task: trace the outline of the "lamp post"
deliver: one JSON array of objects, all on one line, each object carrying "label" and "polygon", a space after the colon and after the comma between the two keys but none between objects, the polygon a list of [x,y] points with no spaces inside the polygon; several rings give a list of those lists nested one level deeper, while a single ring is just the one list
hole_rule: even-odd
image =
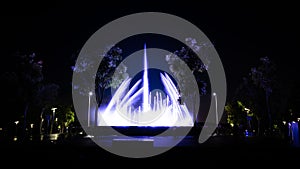
[{"label": "lamp post", "polygon": [[16,124],[15,129],[15,134],[14,141],[16,141],[18,136],[18,125],[19,121],[15,121],[14,123]]},{"label": "lamp post", "polygon": [[88,128],[90,125],[90,108],[91,96],[94,94],[91,92],[89,92],[88,105]]},{"label": "lamp post", "polygon": [[215,107],[216,113],[215,111],[216,119],[216,125],[218,125],[219,117],[218,116],[217,103],[217,95],[214,91],[213,95],[215,99]]},{"label": "lamp post", "polygon": [[52,112],[53,110],[53,115],[52,119],[56,118],[55,117],[55,110],[58,108],[51,108]]},{"label": "lamp post", "polygon": [[58,108],[51,108],[52,112],[53,110],[52,120],[50,132],[50,134],[52,134],[54,122],[55,116],[55,110]]},{"label": "lamp post", "polygon": [[251,123],[252,115],[254,114],[250,113],[250,109],[245,107],[244,110],[246,111],[247,115],[247,120],[249,131],[253,130],[252,129]]}]

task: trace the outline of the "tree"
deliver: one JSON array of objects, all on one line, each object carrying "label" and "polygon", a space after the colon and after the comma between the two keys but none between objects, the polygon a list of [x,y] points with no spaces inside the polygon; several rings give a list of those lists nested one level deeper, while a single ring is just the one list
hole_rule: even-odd
[{"label": "tree", "polygon": [[[14,56],[16,57],[15,68],[14,72],[7,72],[2,76],[5,83],[3,88],[5,92],[11,100],[9,102],[15,105],[9,104],[4,106],[9,108],[13,107],[15,108],[14,113],[15,119],[24,119],[19,123],[24,125],[22,125],[22,135],[24,139],[27,134],[26,130],[28,126],[27,124],[29,120],[33,125],[38,126],[40,120],[38,115],[48,106],[54,103],[58,95],[58,90],[59,86],[55,84],[50,84],[44,83],[43,68],[43,61],[36,56],[35,53],[29,54],[22,54],[18,53]],[[38,129],[38,127],[32,127],[31,125],[30,129]],[[20,110],[23,113],[19,114]],[[36,130],[37,132],[40,130]],[[32,134],[36,134],[35,132]],[[20,105],[22,106],[15,106]]]},{"label": "tree", "polygon": [[261,59],[260,57],[261,64],[259,67],[255,68],[255,67],[251,69],[250,77],[255,86],[264,91],[265,99],[265,104],[268,122],[268,129],[271,130],[272,126],[272,115],[270,105],[270,97],[273,91],[274,83],[275,85],[276,75],[275,71],[276,69],[275,64],[267,57],[262,57]]},{"label": "tree", "polygon": [[[169,65],[169,68],[172,73],[172,75],[176,78],[178,86],[181,92],[181,96],[187,103],[191,103],[193,105],[188,105],[188,107],[193,107],[193,113],[196,109],[195,104],[193,104],[197,93],[194,91],[198,91],[191,85],[190,79],[195,78],[197,82],[200,95],[206,95],[208,83],[207,82],[208,79],[206,70],[207,72],[210,62],[209,57],[206,52],[213,46],[208,43],[203,43],[199,44],[195,39],[191,38],[186,38],[186,46],[181,48],[181,49],[167,55],[166,56],[166,60]],[[187,69],[183,69],[186,63],[192,73],[187,72]],[[202,59],[204,58],[204,60],[201,60],[198,58],[197,54],[202,56]]]},{"label": "tree", "polygon": [[36,93],[35,92],[39,84],[42,82],[43,78],[42,70],[43,66],[42,67],[43,62],[41,60],[37,60],[35,53],[31,53],[33,54],[17,54],[17,68],[16,72],[18,79],[18,85],[19,83],[18,89],[17,87],[19,93],[18,94],[22,100],[23,106],[23,135],[25,136],[27,124],[27,116],[29,107],[34,99]]},{"label": "tree", "polygon": [[75,121],[75,114],[71,106],[65,105],[60,105],[57,110],[58,110],[56,114],[57,120],[57,126],[59,130],[59,133],[63,133],[65,132],[67,127]]},{"label": "tree", "polygon": [[[105,89],[107,89],[110,87],[116,88],[123,82],[124,78],[125,80],[128,76],[127,72],[126,74],[127,68],[124,64],[120,64],[122,60],[122,51],[120,48],[116,47],[112,47],[104,54],[103,59],[98,69],[98,71],[96,75],[96,88],[95,90],[97,91],[96,95],[96,99],[99,106],[102,103]],[[112,77],[116,71],[117,76]]]},{"label": "tree", "polygon": [[[272,127],[272,110],[270,101],[271,95],[274,91],[273,89],[279,90],[278,89],[275,84],[277,84],[276,77],[276,68],[274,63],[270,61],[269,57],[260,58],[261,64],[257,67],[251,68],[251,70],[248,77],[244,77],[242,82],[236,91],[235,96],[232,100],[240,100],[246,107],[250,109],[257,122],[257,132],[259,136],[265,133],[263,132],[269,131]],[[267,128],[269,130],[264,130]],[[261,123],[266,122],[268,123]]]},{"label": "tree", "polygon": [[242,102],[238,100],[233,101],[229,102],[228,102],[225,107],[225,112],[227,116],[227,123],[236,130],[233,130],[233,134],[236,135],[241,135],[241,133],[247,124],[246,121],[246,116],[247,116],[244,110],[244,106]]},{"label": "tree", "polygon": [[43,117],[46,109],[51,109],[55,103],[57,98],[59,94],[58,89],[59,91],[59,86],[56,84],[51,83],[49,84],[42,84],[37,88],[36,93],[35,102],[41,111],[40,113],[40,117],[38,118],[39,117],[34,118],[37,119],[39,122],[39,134],[42,134],[42,131],[41,131],[44,118]]},{"label": "tree", "polygon": [[227,122],[233,126],[233,125],[242,126],[246,126],[246,114],[244,110],[244,106],[242,102],[240,101],[236,101],[234,102],[229,102],[225,107],[225,111],[227,114]]},{"label": "tree", "polygon": [[[263,94],[259,89],[258,87],[254,85],[250,78],[243,78],[243,80],[239,87],[238,87],[236,91],[235,96],[232,100],[233,101],[241,101],[241,104],[242,102],[244,106],[251,110],[251,111],[257,122],[254,127],[253,125],[252,127],[256,128],[257,134],[260,135],[262,134],[262,129],[264,126],[261,122],[264,118],[264,108],[265,108],[263,103],[264,103]],[[242,119],[245,120],[247,119]]]},{"label": "tree", "polygon": [[[125,65],[121,63],[122,59],[122,49],[116,46],[112,46],[108,48],[108,50],[103,52],[100,56],[102,60],[98,68],[96,75],[89,74],[88,77],[80,76],[82,79],[80,84],[72,84],[74,89],[78,91],[78,94],[85,96],[88,96],[90,91],[95,91],[97,104],[95,111],[95,118],[96,120],[95,125],[97,125],[98,113],[97,114],[99,107],[102,103],[104,98],[104,94],[105,90],[111,87],[116,88],[122,83],[124,79],[128,78],[128,74],[126,73],[127,69]],[[87,56],[85,57],[81,57],[76,60],[77,64],[72,67],[73,72],[79,74],[83,72],[87,75],[87,72],[91,72],[90,70],[96,66],[94,61],[91,57]],[[94,86],[88,83],[87,78],[91,77],[95,80],[95,89],[91,89],[90,86]]]}]

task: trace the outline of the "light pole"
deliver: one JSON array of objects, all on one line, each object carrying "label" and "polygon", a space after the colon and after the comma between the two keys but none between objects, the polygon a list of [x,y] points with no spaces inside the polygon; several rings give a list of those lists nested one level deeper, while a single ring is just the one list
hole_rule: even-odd
[{"label": "light pole", "polygon": [[251,121],[252,119],[253,114],[251,112],[250,114],[250,109],[245,107],[244,110],[246,111],[247,115],[247,121],[249,130],[252,131]]},{"label": "light pole", "polygon": [[89,92],[88,105],[88,128],[90,125],[90,104],[91,96],[94,94],[91,92]]},{"label": "light pole", "polygon": [[19,121],[17,121],[13,122],[16,124],[15,133],[14,141],[17,141],[18,133],[18,125]]},{"label": "light pole", "polygon": [[55,115],[55,110],[58,108],[51,108],[52,112],[53,110],[52,120],[50,132],[51,135],[52,133],[54,123]]},{"label": "light pole", "polygon": [[215,105],[216,113],[215,111],[216,119],[216,125],[218,125],[219,118],[218,117],[217,103],[217,95],[214,91],[213,95],[215,99]]},{"label": "light pole", "polygon": [[52,112],[53,110],[53,115],[52,119],[56,118],[55,117],[55,110],[58,108],[51,108]]}]

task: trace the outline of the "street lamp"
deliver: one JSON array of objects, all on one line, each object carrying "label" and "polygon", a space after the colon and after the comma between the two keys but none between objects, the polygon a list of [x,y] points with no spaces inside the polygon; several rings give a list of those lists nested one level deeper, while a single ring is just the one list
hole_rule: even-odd
[{"label": "street lamp", "polygon": [[53,115],[52,119],[54,119],[55,114],[55,110],[58,108],[51,108],[52,112],[53,110]]},{"label": "street lamp", "polygon": [[213,95],[215,99],[215,105],[216,113],[215,111],[216,117],[216,125],[217,125],[219,120],[218,116],[217,103],[217,95],[214,91]]},{"label": "street lamp", "polygon": [[17,125],[19,122],[20,121],[17,121],[13,122]]},{"label": "street lamp", "polygon": [[[18,133],[18,125],[19,121],[15,121],[14,123],[16,124],[15,131],[15,137],[17,137]],[[16,140],[15,139],[15,141],[16,141]]]},{"label": "street lamp", "polygon": [[90,103],[91,97],[93,94],[90,90],[89,94],[88,105],[88,128],[90,125]]},{"label": "street lamp", "polygon": [[248,108],[244,107],[245,112],[246,110],[247,116],[247,121],[249,129],[250,131],[252,129],[251,122],[253,114],[249,112],[252,111]]},{"label": "street lamp", "polygon": [[52,118],[52,122],[50,132],[51,135],[52,133],[54,122],[55,114],[55,110],[58,108],[51,108],[51,109],[53,112]]}]

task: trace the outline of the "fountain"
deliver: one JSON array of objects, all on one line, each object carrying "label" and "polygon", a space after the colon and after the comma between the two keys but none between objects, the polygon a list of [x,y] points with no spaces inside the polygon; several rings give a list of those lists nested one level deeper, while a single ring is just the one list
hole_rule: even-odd
[{"label": "fountain", "polygon": [[[167,73],[160,73],[160,78],[166,92],[160,91],[149,91],[149,84],[148,69],[146,45],[145,43],[144,48],[144,66],[143,77],[136,82],[131,88],[129,88],[132,78],[128,78],[123,81],[112,97],[106,108],[102,111],[99,111],[98,120],[98,124],[109,126],[168,126],[166,127],[175,126],[193,126],[193,115],[189,111],[185,103],[179,103],[180,94],[176,86],[170,77]],[[138,86],[142,85],[142,87]]]}]

